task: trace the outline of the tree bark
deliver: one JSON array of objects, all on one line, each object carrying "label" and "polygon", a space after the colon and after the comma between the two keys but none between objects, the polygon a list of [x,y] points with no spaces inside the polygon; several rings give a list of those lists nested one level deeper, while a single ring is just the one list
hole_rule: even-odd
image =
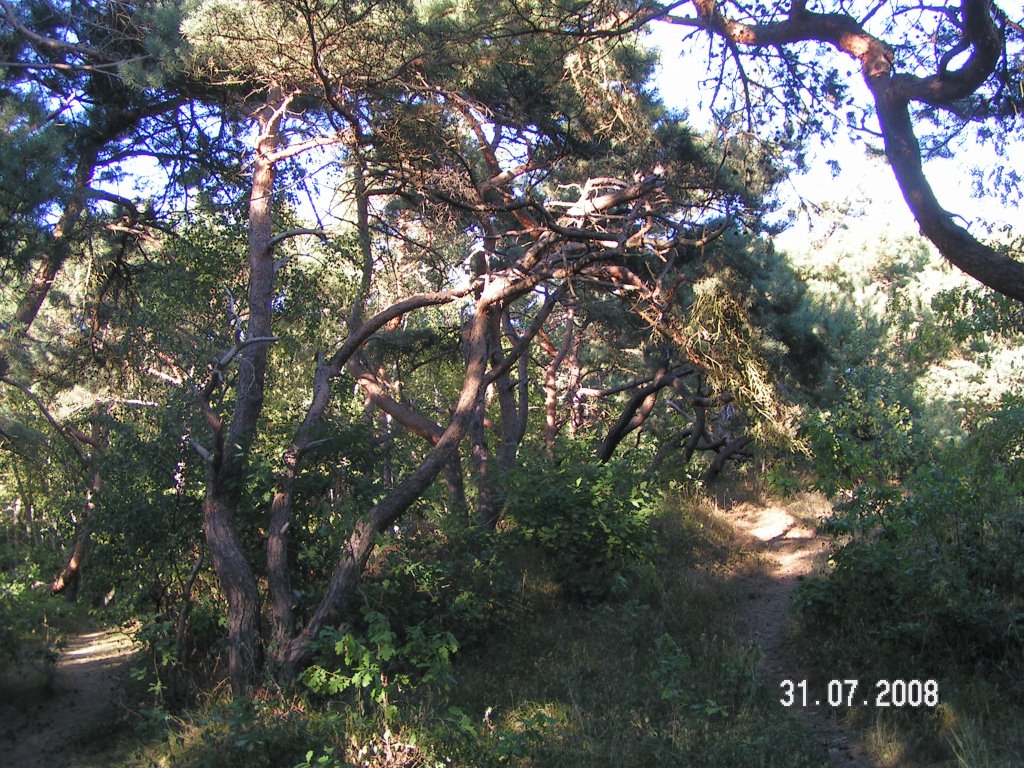
[{"label": "tree bark", "polygon": [[[407,430],[434,445],[439,441],[444,432],[444,428],[417,412],[407,405],[400,403],[391,396],[382,382],[354,355],[348,362],[346,367],[366,394],[373,405],[391,417]],[[444,467],[443,473],[448,494],[450,511],[457,516],[465,515],[467,508],[464,480],[460,456],[456,451]]]},{"label": "tree bark", "polygon": [[574,436],[581,432],[586,420],[586,407],[581,391],[583,376],[582,366],[580,362],[580,353],[584,340],[587,324],[585,320],[576,332],[574,341],[566,358],[566,363],[568,370],[566,398],[569,404],[570,417],[569,426],[570,434]]},{"label": "tree bark", "polygon": [[81,570],[91,535],[92,519],[96,504],[96,498],[102,489],[102,476],[98,468],[94,468],[89,485],[85,493],[83,506],[76,534],[74,547],[64,567],[50,585],[51,594],[63,594],[68,602],[76,602],[81,579]]},{"label": "tree bark", "polygon": [[476,513],[479,523],[486,528],[493,530],[499,520],[495,496],[491,478],[491,456],[485,426],[485,398],[482,394],[470,417],[467,429],[469,436],[473,478],[476,489]]},{"label": "tree bark", "polygon": [[727,461],[746,447],[753,442],[753,438],[746,436],[739,436],[724,444],[718,452],[715,458],[709,466],[704,475],[702,481],[705,486],[709,485],[718,475],[724,467]]},{"label": "tree bark", "polygon": [[204,536],[227,606],[228,660],[228,672],[234,696],[244,696],[257,678],[262,662],[262,649],[260,639],[260,599],[256,580],[234,523],[239,497],[237,485],[227,483],[224,478],[209,477],[204,506]]},{"label": "tree bark", "polygon": [[[510,367],[504,364],[504,354],[502,350],[501,331],[502,318],[496,312],[493,317],[489,333],[491,350],[492,370],[500,371],[492,378],[496,389],[501,422],[501,438],[497,451],[497,463],[503,475],[515,467],[519,447],[525,434],[525,388],[522,376],[522,365],[517,366],[517,374],[520,378],[514,382],[509,374]],[[504,503],[502,487],[497,487],[497,514],[500,519]],[[503,476],[499,479],[499,485],[504,485],[505,480]],[[525,356],[521,356],[519,360],[521,364],[526,362]]]},{"label": "tree bark", "polygon": [[707,408],[700,406],[695,407],[696,414],[690,433],[687,438],[683,448],[683,465],[688,466],[700,443],[701,439],[705,437],[706,433],[707,415]]},{"label": "tree bark", "polygon": [[69,602],[76,602],[81,579],[81,570],[91,538],[93,518],[98,497],[102,490],[103,478],[100,466],[102,456],[108,445],[105,434],[100,422],[101,408],[98,404],[93,408],[91,435],[87,435],[74,428],[67,430],[68,437],[89,446],[91,450],[87,460],[90,466],[88,486],[85,491],[81,514],[77,527],[74,547],[64,567],[50,585],[51,594],[63,594]]},{"label": "tree bark", "polygon": [[631,432],[643,425],[652,412],[660,391],[687,373],[684,369],[666,372],[663,368],[656,376],[654,381],[638,390],[630,399],[614,425],[610,428],[598,451],[597,458],[603,463],[608,462],[623,439]]},{"label": "tree bark", "polygon": [[258,130],[249,203],[248,262],[249,275],[247,343],[239,350],[235,408],[226,436],[221,428],[215,429],[215,450],[207,469],[207,490],[204,502],[204,532],[208,549],[227,604],[228,654],[228,671],[234,695],[244,695],[256,679],[262,664],[262,648],[260,640],[260,598],[255,576],[237,530],[235,519],[246,476],[249,453],[262,409],[271,327],[274,272],[273,256],[272,209],[276,164],[273,154],[279,143],[282,118],[289,100],[278,88],[272,87],[265,102],[255,115]]},{"label": "tree bark", "polygon": [[312,657],[311,645],[323,628],[344,614],[356,590],[362,573],[380,532],[393,523],[415,502],[437,477],[458,447],[478,406],[483,393],[488,357],[488,330],[492,314],[500,309],[479,301],[465,337],[466,368],[464,381],[452,419],[442,435],[420,466],[406,477],[386,498],[371,509],[366,518],[357,525],[340,557],[323,598],[308,622],[298,634],[278,650],[278,666],[287,674],[293,674],[308,664]]},{"label": "tree bark", "polygon": [[941,207],[923,171],[921,151],[910,113],[910,102],[917,102],[940,108],[953,108],[957,101],[971,96],[993,74],[1002,54],[1004,39],[993,13],[992,0],[965,0],[961,2],[960,38],[968,57],[956,70],[950,70],[945,59],[938,61],[936,74],[923,77],[893,72],[894,51],[885,42],[869,34],[856,19],[843,13],[815,13],[807,11],[804,3],[794,3],[787,19],[763,24],[742,23],[725,18],[714,0],[692,0],[698,19],[690,19],[668,16],[669,8],[662,9],[667,20],[686,25],[702,27],[738,46],[784,48],[788,45],[812,41],[826,43],[857,60],[876,106],[886,155],[907,204],[923,233],[949,262],[992,289],[1017,301],[1024,301],[1024,264],[979,240],[954,221],[953,215]]}]

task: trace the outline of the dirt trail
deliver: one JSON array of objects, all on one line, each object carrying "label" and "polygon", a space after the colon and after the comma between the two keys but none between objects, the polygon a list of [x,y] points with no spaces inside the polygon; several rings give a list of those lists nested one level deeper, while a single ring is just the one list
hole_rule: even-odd
[{"label": "dirt trail", "polygon": [[109,750],[122,721],[121,695],[134,647],[127,636],[115,630],[96,630],[72,636],[63,650],[46,690],[32,689],[5,695],[5,700],[0,701],[0,764],[13,768],[105,768],[109,763]]},{"label": "dirt trail", "polygon": [[[830,541],[816,533],[815,525],[828,510],[827,501],[810,494],[801,494],[793,500],[769,506],[750,502],[728,505],[724,515],[741,535],[747,538],[751,549],[757,556],[757,563],[742,575],[749,599],[742,621],[751,643],[756,644],[763,652],[762,665],[766,679],[777,685],[783,680],[800,680],[801,676],[796,666],[787,631],[791,623],[790,606],[793,593],[800,580],[821,571],[828,557]],[[832,768],[876,768],[876,764],[827,707],[795,710],[815,736],[828,750]]]}]

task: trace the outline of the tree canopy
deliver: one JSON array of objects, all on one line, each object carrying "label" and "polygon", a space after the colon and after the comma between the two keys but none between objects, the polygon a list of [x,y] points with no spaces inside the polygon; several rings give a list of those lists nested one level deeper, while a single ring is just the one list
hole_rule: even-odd
[{"label": "tree canopy", "polygon": [[[605,466],[622,454],[643,454],[649,467],[699,467],[704,484],[760,446],[799,446],[796,382],[815,379],[823,344],[792,320],[800,289],[786,308],[758,283],[758,263],[774,259],[763,220],[766,199],[803,142],[845,126],[877,135],[920,229],[947,260],[1010,299],[1024,300],[1024,267],[1008,246],[983,242],[940,208],[921,166],[929,152],[953,151],[955,136],[1008,138],[1019,124],[1021,23],[981,0],[935,10],[908,3],[840,4],[631,3],[626,0],[482,3],[396,0],[344,3],[310,0],[163,2],[2,0],[0,246],[3,258],[2,438],[11,489],[27,474],[47,489],[67,557],[52,582],[53,592],[74,593],[91,539],[119,563],[105,573],[173,623],[182,650],[197,578],[217,584],[223,604],[229,678],[239,696],[268,675],[291,681],[312,663],[321,634],[351,618],[361,579],[380,555],[379,543],[428,502],[437,515],[492,531],[517,504],[512,480],[535,453],[553,474],[573,452]],[[720,130],[701,136],[656,99],[651,82],[655,54],[644,47],[643,27],[656,19],[671,21],[709,49]],[[856,59],[873,100],[868,106],[851,102],[839,61],[825,47]]]},{"label": "tree canopy", "polygon": [[[968,1],[938,7],[909,2],[821,3],[792,2],[786,8],[775,3],[681,2],[651,10],[665,20],[709,34],[718,74],[712,78],[728,94],[724,111],[756,132],[765,122],[775,122],[798,141],[815,134],[830,133],[841,125],[878,138],[907,204],[923,233],[948,261],[989,287],[1016,300],[1024,300],[1024,269],[1018,255],[957,223],[955,213],[942,209],[921,162],[930,155],[954,152],[972,142],[994,143],[998,149],[1021,129],[1023,22],[988,0]],[[852,71],[829,53],[835,51],[855,61],[870,95],[871,103],[859,104],[850,96]],[[1018,188],[1019,178],[1013,173],[996,175],[1004,194]]]}]

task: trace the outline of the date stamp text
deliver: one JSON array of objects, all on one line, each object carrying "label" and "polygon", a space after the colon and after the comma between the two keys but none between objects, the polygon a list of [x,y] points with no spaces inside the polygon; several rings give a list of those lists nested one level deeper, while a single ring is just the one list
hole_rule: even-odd
[{"label": "date stamp text", "polygon": [[939,686],[937,680],[899,680],[878,680],[871,684],[863,684],[857,679],[829,680],[822,690],[818,690],[807,680],[794,680],[784,679],[779,683],[781,691],[779,702],[782,706],[803,708],[827,706],[833,708],[860,706],[882,708],[922,707],[935,708],[939,702]]}]

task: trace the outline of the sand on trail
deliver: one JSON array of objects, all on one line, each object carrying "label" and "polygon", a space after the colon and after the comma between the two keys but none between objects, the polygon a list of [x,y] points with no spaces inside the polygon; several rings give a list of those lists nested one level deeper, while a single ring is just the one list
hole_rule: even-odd
[{"label": "sand on trail", "polygon": [[131,657],[136,651],[130,639],[123,633],[111,628],[83,632],[69,637],[46,685],[41,687],[37,679],[19,691],[17,686],[9,686],[0,702],[0,765],[7,768],[107,768],[112,744],[122,723],[124,713],[123,692]]},{"label": "sand on trail", "polygon": [[[776,686],[781,700],[784,691],[780,684],[784,680],[800,681],[803,677],[797,666],[789,632],[792,623],[791,606],[794,591],[801,580],[821,572],[826,566],[832,542],[817,532],[816,525],[830,508],[825,500],[812,494],[798,494],[794,499],[765,504],[747,501],[740,503],[725,502],[721,507],[723,516],[746,542],[748,549],[754,554],[753,565],[743,569],[739,575],[748,599],[741,617],[741,625],[749,642],[760,649],[762,656],[762,672],[769,683]],[[832,768],[876,768],[876,764],[837,717],[842,711],[822,707],[792,708],[827,751]]]}]

